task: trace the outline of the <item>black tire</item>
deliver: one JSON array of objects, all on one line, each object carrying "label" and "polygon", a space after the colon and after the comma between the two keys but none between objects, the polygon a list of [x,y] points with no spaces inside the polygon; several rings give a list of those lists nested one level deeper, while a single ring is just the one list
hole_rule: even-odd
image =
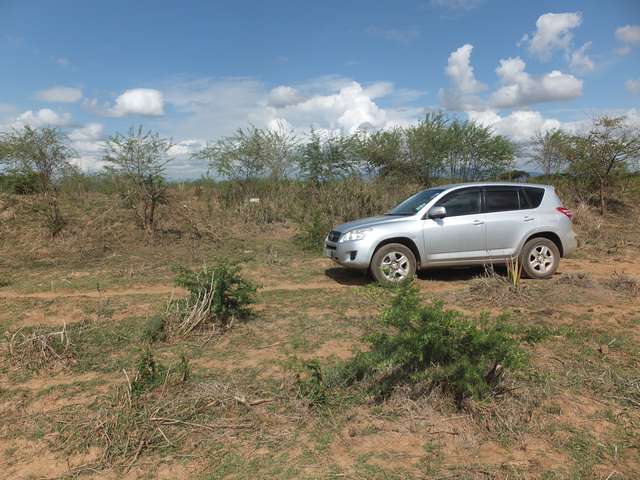
[{"label": "black tire", "polygon": [[528,278],[535,279],[546,279],[552,277],[558,268],[560,260],[560,252],[556,244],[547,238],[541,237],[537,237],[526,242],[522,249],[519,260],[521,263],[523,271]]},{"label": "black tire", "polygon": [[396,243],[390,243],[379,248],[373,256],[370,266],[370,272],[377,282],[384,285],[397,285],[415,276],[417,263],[415,256],[411,250],[404,245]]}]

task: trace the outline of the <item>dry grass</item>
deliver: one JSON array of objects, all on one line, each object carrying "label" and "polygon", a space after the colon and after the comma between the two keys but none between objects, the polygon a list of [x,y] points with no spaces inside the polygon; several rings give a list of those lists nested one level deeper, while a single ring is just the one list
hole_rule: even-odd
[{"label": "dry grass", "polygon": [[640,282],[635,278],[623,273],[616,272],[608,279],[602,282],[604,286],[616,292],[631,296],[636,296],[640,295]]},{"label": "dry grass", "polygon": [[8,342],[6,346],[6,353],[9,363],[16,368],[31,370],[67,368],[75,361],[75,354],[65,323],[60,331],[44,331],[39,329],[29,333],[25,333],[20,329],[8,337]]}]

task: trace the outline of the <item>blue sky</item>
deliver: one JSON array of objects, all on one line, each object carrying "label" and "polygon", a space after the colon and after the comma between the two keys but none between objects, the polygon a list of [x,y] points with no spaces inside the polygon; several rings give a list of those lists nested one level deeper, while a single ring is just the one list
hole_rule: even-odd
[{"label": "blue sky", "polygon": [[248,123],[303,132],[312,124],[321,130],[350,132],[360,127],[386,128],[416,122],[428,111],[441,110],[485,124],[521,143],[537,130],[561,127],[576,131],[598,112],[625,114],[640,126],[640,4],[637,0],[564,2],[483,0],[271,1],[170,2],[166,1],[29,1],[0,0],[0,129],[17,128],[26,124],[64,127],[80,156],[77,163],[88,170],[99,168],[102,140],[110,134],[141,123],[175,140],[173,176],[197,176],[206,169],[187,157],[195,149]]}]

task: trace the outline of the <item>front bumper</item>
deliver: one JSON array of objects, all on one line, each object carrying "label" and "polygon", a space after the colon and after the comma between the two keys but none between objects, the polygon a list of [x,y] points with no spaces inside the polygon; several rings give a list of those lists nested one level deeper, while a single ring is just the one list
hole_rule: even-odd
[{"label": "front bumper", "polygon": [[371,260],[370,248],[368,244],[362,241],[333,242],[326,240],[324,248],[324,256],[333,260],[339,264],[346,267],[362,269],[368,268]]}]

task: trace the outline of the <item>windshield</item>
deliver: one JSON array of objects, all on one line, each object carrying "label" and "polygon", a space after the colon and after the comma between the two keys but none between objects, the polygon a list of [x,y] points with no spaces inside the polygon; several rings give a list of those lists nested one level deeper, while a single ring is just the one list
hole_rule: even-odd
[{"label": "windshield", "polygon": [[391,210],[385,215],[414,215],[419,211],[431,200],[440,193],[444,191],[444,189],[436,188],[432,188],[417,193],[404,201]]}]

